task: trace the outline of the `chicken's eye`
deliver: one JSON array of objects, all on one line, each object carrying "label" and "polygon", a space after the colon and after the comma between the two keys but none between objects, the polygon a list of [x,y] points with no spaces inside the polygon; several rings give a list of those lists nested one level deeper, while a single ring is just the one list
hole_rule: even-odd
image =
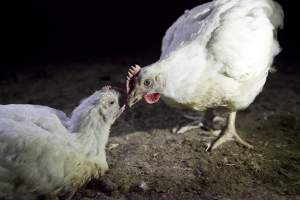
[{"label": "chicken's eye", "polygon": [[144,82],[144,86],[149,87],[152,85],[152,80],[150,79],[146,79]]},{"label": "chicken's eye", "polygon": [[111,106],[115,104],[115,100],[114,102],[113,100],[109,102],[110,107]]}]

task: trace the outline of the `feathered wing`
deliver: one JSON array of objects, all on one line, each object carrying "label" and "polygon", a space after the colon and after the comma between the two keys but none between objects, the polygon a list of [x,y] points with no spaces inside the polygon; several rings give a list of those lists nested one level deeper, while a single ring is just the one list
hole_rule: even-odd
[{"label": "feathered wing", "polygon": [[44,109],[45,111],[49,111],[51,113],[55,114],[64,126],[67,128],[69,124],[70,119],[63,111],[56,109],[51,108],[47,106],[34,105],[30,105],[32,106],[39,109]]},{"label": "feathered wing", "polygon": [[225,75],[238,81],[246,81],[258,78],[266,77],[274,58],[280,51],[280,47],[276,37],[278,28],[283,26],[283,11],[279,5],[270,0],[241,0],[237,3],[220,15],[220,19],[218,26],[212,31],[210,39],[206,45],[208,54],[215,60],[222,64],[223,66],[220,72]]},{"label": "feathered wing", "polygon": [[10,105],[0,105],[0,118],[13,119],[20,121],[27,121],[35,123],[51,132],[66,132],[68,127],[69,119],[64,112],[45,106],[34,105],[22,104],[12,104]]},{"label": "feathered wing", "polygon": [[[6,199],[11,196],[12,200],[17,197],[22,199],[22,195],[28,195],[29,193],[48,194],[57,190],[57,193],[63,186],[62,184],[67,174],[68,165],[74,164],[71,160],[77,160],[78,152],[80,151],[75,152],[76,148],[72,144],[71,137],[66,138],[64,134],[56,133],[52,133],[32,122],[28,121],[20,121],[9,119],[0,118],[0,189],[5,189],[2,194]],[[29,196],[23,199],[30,199]]]},{"label": "feathered wing", "polygon": [[205,57],[212,59],[223,65],[220,73],[231,78],[241,81],[250,79],[256,77],[266,75],[273,61],[273,57],[280,52],[280,48],[276,38],[277,29],[283,26],[283,11],[280,5],[271,0],[216,0],[209,3],[196,7],[182,15],[168,30],[163,39],[161,59],[164,59],[172,53],[179,54],[187,53],[184,48],[193,45],[199,48],[192,48],[199,51],[204,49]]},{"label": "feathered wing", "polygon": [[64,177],[64,156],[73,154],[70,152],[62,156],[63,151],[59,148],[63,147],[67,150],[71,144],[66,138],[73,139],[68,137],[69,133],[64,125],[62,120],[68,120],[64,113],[60,111],[44,106],[26,105],[0,105],[0,194],[0,198],[9,199],[13,199],[17,198],[24,199],[36,199],[30,192],[47,193],[55,190],[55,187],[59,186]]},{"label": "feathered wing", "polygon": [[211,10],[211,3],[207,3],[196,7],[189,11],[188,10],[180,17],[179,17],[167,31],[162,41],[162,46],[161,59],[163,59],[170,55],[169,54],[177,49],[181,46],[185,45],[189,42],[194,40],[197,36],[199,31],[201,28],[205,23],[205,18],[210,14]]},{"label": "feathered wing", "polygon": [[[50,145],[54,147],[53,140],[49,140],[51,135],[48,131],[39,127],[34,123],[27,121],[18,121],[11,119],[0,118],[0,168],[3,170],[0,170],[0,187],[5,185],[12,190],[10,191],[6,191],[6,198],[11,197],[11,198],[16,197],[21,198],[23,194],[38,192],[47,192],[51,191],[50,185],[55,185],[48,180],[51,176],[58,177],[64,177],[59,173],[63,173],[62,168],[57,160],[51,159],[52,162],[43,163],[43,159],[49,159],[47,151],[52,151],[56,148],[46,148]],[[12,175],[14,176],[1,178],[5,175],[4,173],[14,174]],[[51,175],[46,173],[50,171]]]}]

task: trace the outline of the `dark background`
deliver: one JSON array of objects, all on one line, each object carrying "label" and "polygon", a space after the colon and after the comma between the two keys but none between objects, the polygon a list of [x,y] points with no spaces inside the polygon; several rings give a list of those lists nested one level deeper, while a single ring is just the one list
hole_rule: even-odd
[{"label": "dark background", "polygon": [[[113,59],[122,56],[149,56],[158,57],[160,53],[161,40],[166,30],[186,9],[190,9],[198,5],[208,1],[202,0],[186,0],[176,1],[172,0],[154,1],[118,1],[114,0],[110,1],[91,0],[83,1],[76,0],[70,1],[48,0],[32,0],[31,2],[27,1],[11,1],[5,5],[1,6],[2,11],[1,22],[1,67],[8,70],[25,68],[29,70],[33,66],[43,67],[47,64],[78,62],[89,60]],[[298,18],[298,8],[295,0],[279,0],[280,4],[284,7],[286,17],[284,31],[280,31],[280,41],[284,50],[278,59],[291,63],[297,61],[298,45],[299,41]]]}]

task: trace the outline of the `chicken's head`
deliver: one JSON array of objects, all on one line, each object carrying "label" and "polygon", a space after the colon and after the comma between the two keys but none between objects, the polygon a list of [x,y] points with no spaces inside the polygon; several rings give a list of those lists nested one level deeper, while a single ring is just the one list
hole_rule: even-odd
[{"label": "chicken's head", "polygon": [[145,68],[141,68],[137,65],[135,65],[130,68],[128,72],[127,81],[127,91],[128,97],[127,101],[129,108],[143,98],[148,104],[152,104],[158,102],[160,98],[160,94],[163,86],[162,81],[159,75],[150,68],[146,67]]},{"label": "chicken's head", "polygon": [[102,93],[100,101],[100,107],[99,111],[100,115],[101,115],[108,120],[113,123],[123,112],[125,109],[125,105],[122,106],[122,107],[119,105],[120,93],[117,91],[112,88],[114,87],[109,86],[105,86],[99,91]]}]

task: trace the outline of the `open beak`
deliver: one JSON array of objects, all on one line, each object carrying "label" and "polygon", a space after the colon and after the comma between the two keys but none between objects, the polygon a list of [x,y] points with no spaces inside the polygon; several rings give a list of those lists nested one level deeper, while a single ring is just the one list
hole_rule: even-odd
[{"label": "open beak", "polygon": [[141,67],[137,65],[133,66],[131,66],[128,72],[127,77],[126,85],[127,93],[127,103],[129,107],[131,107],[136,103],[143,98],[143,95],[136,86],[135,83],[135,79],[136,77],[139,73],[141,69]]},{"label": "open beak", "polygon": [[134,89],[134,91],[133,89],[129,95],[128,94],[127,103],[130,108],[131,107],[143,98],[143,94],[136,89]]}]

